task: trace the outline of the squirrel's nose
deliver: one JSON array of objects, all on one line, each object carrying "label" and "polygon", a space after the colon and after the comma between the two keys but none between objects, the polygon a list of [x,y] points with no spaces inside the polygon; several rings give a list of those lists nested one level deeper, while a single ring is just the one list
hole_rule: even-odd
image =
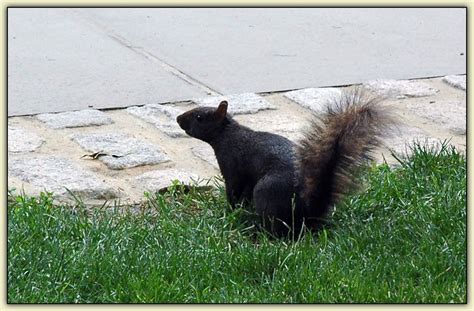
[{"label": "squirrel's nose", "polygon": [[176,120],[178,124],[181,124],[182,115],[178,115],[180,116],[177,116]]}]

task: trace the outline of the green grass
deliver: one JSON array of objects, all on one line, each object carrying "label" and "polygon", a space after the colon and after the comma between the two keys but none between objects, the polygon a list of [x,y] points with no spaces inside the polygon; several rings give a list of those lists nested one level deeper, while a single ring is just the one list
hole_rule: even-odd
[{"label": "green grass", "polygon": [[106,208],[87,209],[79,203],[74,206],[57,206],[49,194],[33,197],[10,193],[8,205],[8,303],[105,303],[109,302],[136,303],[368,303],[466,303],[466,159],[450,147],[445,146],[438,152],[416,147],[414,156],[404,160],[395,168],[384,165],[369,168],[363,178],[367,186],[363,193],[349,197],[335,208],[329,227],[316,234],[304,233],[296,242],[289,239],[273,239],[267,234],[251,227],[251,219],[243,209],[231,210],[227,204],[222,187],[208,190],[191,189],[188,193],[178,185],[165,194],[148,195],[147,203],[140,208],[123,210]]}]

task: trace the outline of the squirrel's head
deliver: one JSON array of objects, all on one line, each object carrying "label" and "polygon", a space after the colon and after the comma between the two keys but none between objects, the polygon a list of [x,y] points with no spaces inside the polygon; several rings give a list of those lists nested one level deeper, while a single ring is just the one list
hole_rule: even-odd
[{"label": "squirrel's head", "polygon": [[189,135],[193,137],[204,141],[209,142],[219,135],[228,121],[227,116],[227,109],[228,105],[227,101],[222,101],[217,108],[207,107],[201,107],[193,109],[182,114],[177,117],[177,122],[182,129]]}]

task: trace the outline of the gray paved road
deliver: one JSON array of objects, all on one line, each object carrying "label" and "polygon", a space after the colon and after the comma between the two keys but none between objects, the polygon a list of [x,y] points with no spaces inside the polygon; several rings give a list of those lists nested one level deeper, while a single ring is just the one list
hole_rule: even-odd
[{"label": "gray paved road", "polygon": [[83,109],[88,107],[107,108],[183,100],[214,94],[224,94],[286,90],[298,88],[358,83],[377,78],[394,79],[415,78],[466,73],[466,28],[465,9],[256,9],[37,9],[9,8],[8,14],[8,115],[18,115]]}]

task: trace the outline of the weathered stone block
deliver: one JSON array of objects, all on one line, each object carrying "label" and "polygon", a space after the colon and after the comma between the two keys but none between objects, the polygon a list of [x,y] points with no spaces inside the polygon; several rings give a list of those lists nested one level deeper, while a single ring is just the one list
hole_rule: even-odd
[{"label": "weathered stone block", "polygon": [[98,133],[94,134],[75,134],[71,136],[72,140],[78,143],[84,149],[92,153],[99,152],[107,154],[99,157],[99,160],[106,164],[111,169],[121,169],[134,167],[144,165],[152,165],[162,163],[170,160],[166,154],[157,147],[151,144],[124,134],[110,133]]},{"label": "weathered stone block", "polygon": [[405,155],[410,153],[410,147],[412,147],[414,143],[418,143],[431,145],[435,146],[439,144],[439,140],[434,138],[430,136],[418,127],[410,126],[403,124],[397,127],[392,129],[391,135],[384,139],[384,146],[392,150],[397,154]]},{"label": "weathered stone block", "polygon": [[417,102],[411,103],[407,106],[410,111],[419,116],[432,122],[432,123],[442,127],[448,130],[453,134],[458,135],[466,135],[466,102],[449,101],[449,102],[444,101],[434,102],[424,101],[422,102]]},{"label": "weathered stone block", "polygon": [[444,76],[442,80],[448,84],[454,87],[458,88],[462,90],[466,90],[466,76],[464,75],[451,75],[447,76]]},{"label": "weathered stone block", "polygon": [[283,95],[296,103],[317,113],[321,113],[324,112],[327,106],[336,101],[341,97],[342,92],[340,88],[307,88],[305,89],[297,90],[284,93]]},{"label": "weathered stone block", "polygon": [[16,153],[25,152],[30,152],[34,151],[40,147],[40,146],[46,141],[34,133],[30,132],[18,127],[14,126],[8,126],[8,152]]},{"label": "weathered stone block", "polygon": [[235,115],[240,114],[252,114],[256,113],[262,110],[275,109],[277,108],[266,101],[263,97],[253,93],[244,93],[242,94],[234,94],[223,96],[217,96],[202,98],[194,99],[193,102],[200,106],[204,106],[217,107],[221,101],[225,100],[229,103],[228,110],[229,112]]},{"label": "weathered stone block", "polygon": [[38,156],[27,156],[19,158],[10,158],[8,162],[8,175],[16,177],[23,181],[31,184],[41,190],[52,192],[57,195],[64,195],[68,194],[67,188],[78,197],[97,199],[111,199],[117,197],[117,192],[100,179],[99,177],[85,170],[78,165],[67,159],[61,157],[44,155]]},{"label": "weathered stone block", "polygon": [[166,105],[154,104],[150,104],[140,107],[130,107],[126,109],[129,113],[155,126],[159,130],[171,137],[187,137],[186,133],[180,128],[176,121],[176,117],[184,111],[175,107],[170,106]]},{"label": "weathered stone block", "polygon": [[374,80],[363,84],[364,87],[378,94],[389,98],[400,99],[411,97],[419,97],[430,96],[435,94],[439,91],[434,88],[423,82],[407,80],[391,80]]},{"label": "weathered stone block", "polygon": [[210,146],[206,144],[203,144],[192,148],[192,153],[199,158],[207,162],[213,166],[217,169],[219,169],[219,167],[214,151],[211,146]]},{"label": "weathered stone block", "polygon": [[109,124],[113,123],[112,119],[103,112],[98,110],[90,109],[68,112],[54,113],[40,114],[36,116],[39,120],[46,123],[50,127],[56,129],[77,127],[94,126]]},{"label": "weathered stone block", "polygon": [[176,180],[187,185],[199,185],[200,179],[198,175],[191,172],[179,169],[167,169],[163,170],[156,170],[147,172],[136,177],[135,179],[141,189],[149,191],[155,192],[168,187],[172,185],[175,180]]}]

